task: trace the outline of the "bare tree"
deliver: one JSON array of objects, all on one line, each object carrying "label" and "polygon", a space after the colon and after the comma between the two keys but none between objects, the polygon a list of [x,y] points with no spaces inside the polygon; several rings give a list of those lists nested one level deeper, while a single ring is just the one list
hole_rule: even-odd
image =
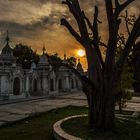
[{"label": "bare tree", "polygon": [[[117,39],[121,22],[120,13],[130,4],[136,0],[127,0],[123,3],[120,4],[119,0],[104,0],[105,4],[107,18],[108,26],[108,30],[109,36],[107,41],[107,45],[100,41],[99,31],[98,30],[98,26],[100,22],[98,19],[98,8],[96,5],[95,7],[93,23],[92,23],[81,9],[78,0],[65,0],[61,3],[68,5],[70,11],[74,17],[77,23],[80,33],[77,33],[71,25],[65,18],[61,19],[61,24],[65,26],[68,30],[74,37],[85,49],[87,58],[88,66],[88,79],[84,79],[83,86],[83,92],[87,95],[89,110],[89,123],[90,127],[93,127],[105,129],[112,129],[115,125],[114,119],[115,117],[114,113],[115,107],[116,97],[118,93],[117,90],[117,86],[125,62],[130,52],[132,47],[135,43],[140,35],[140,15],[136,20],[133,26],[132,30],[129,30],[129,35],[125,43],[125,46],[122,53],[117,61],[115,59],[115,55],[117,47]],[[102,56],[100,46],[106,47],[106,55],[104,62]],[[92,30],[93,39],[90,38],[88,29]],[[115,9],[113,5],[115,1]]]}]

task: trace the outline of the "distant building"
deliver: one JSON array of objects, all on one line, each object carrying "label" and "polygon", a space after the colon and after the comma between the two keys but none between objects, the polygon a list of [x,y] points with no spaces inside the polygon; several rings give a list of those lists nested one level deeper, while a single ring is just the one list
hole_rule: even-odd
[{"label": "distant building", "polygon": [[[65,92],[70,92],[78,90],[82,89],[81,88],[81,83],[77,76],[69,69],[63,66],[60,66],[60,67],[56,69],[51,66],[45,53],[45,48],[43,48],[43,52],[37,65],[33,62],[30,69],[28,70],[23,69],[21,65],[16,64],[16,59],[13,55],[13,50],[10,46],[9,42],[10,40],[8,34],[7,34],[5,47],[3,48],[0,57],[0,99],[12,99],[27,98],[28,96],[32,96],[39,95],[37,96],[46,95],[56,95]],[[78,69],[81,74],[82,72],[82,66],[79,61],[77,68]],[[63,63],[66,63],[66,54],[64,57]]]}]

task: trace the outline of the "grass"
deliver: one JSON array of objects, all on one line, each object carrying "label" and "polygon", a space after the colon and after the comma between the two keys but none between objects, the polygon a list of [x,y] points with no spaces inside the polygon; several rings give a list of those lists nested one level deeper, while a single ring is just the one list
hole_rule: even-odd
[{"label": "grass", "polygon": [[[81,107],[67,106],[69,107],[59,108],[43,113],[37,115],[20,121],[15,122],[11,124],[7,124],[3,126],[0,127],[0,140],[53,140],[52,129],[53,125],[55,122],[68,116],[80,114],[86,114],[87,112],[87,108],[85,107]],[[94,130],[89,130],[87,123],[87,117],[85,118],[79,118],[74,120],[70,120],[64,123],[63,127],[66,131],[67,132],[76,136],[82,137],[85,140],[136,140],[140,140],[140,135],[139,133],[140,129],[140,125],[138,125],[134,122],[126,121],[117,121],[117,129],[110,133],[99,132]],[[127,111],[122,114],[126,114],[128,115],[133,113],[131,112],[127,112]],[[115,112],[118,113],[118,111]]]},{"label": "grass", "polygon": [[83,118],[78,118],[69,120],[65,122],[62,124],[62,128],[68,133],[75,136],[82,138],[84,140],[140,140],[140,125],[136,124],[135,120],[131,121],[116,120],[116,128],[110,132],[99,131],[95,130],[90,130],[87,124],[87,117],[81,117]]},{"label": "grass", "polygon": [[71,115],[79,114],[83,114],[87,113],[87,108],[85,107],[77,107],[69,106],[67,107],[61,108],[52,110],[48,112],[40,114],[34,117],[29,118],[24,120],[19,121],[12,124],[8,124],[0,127],[0,140],[53,140],[52,131],[52,127],[55,122],[61,119]]}]

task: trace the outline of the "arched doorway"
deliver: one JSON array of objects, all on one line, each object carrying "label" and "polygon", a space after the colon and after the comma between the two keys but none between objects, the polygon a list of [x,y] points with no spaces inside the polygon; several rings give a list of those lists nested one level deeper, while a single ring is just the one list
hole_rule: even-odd
[{"label": "arched doorway", "polygon": [[20,95],[20,80],[17,76],[14,80],[13,87],[13,94],[16,95]]},{"label": "arched doorway", "polygon": [[78,85],[78,80],[75,80],[76,86],[76,88],[80,87]]},{"label": "arched doorway", "polygon": [[60,90],[62,90],[62,79],[59,79],[58,84],[59,91]]},{"label": "arched doorway", "polygon": [[50,91],[54,91],[54,79],[50,79]]},{"label": "arched doorway", "polygon": [[34,79],[33,84],[33,91],[36,92],[37,92],[37,79]]},{"label": "arched doorway", "polygon": [[72,78],[71,83],[71,88],[74,89],[74,80]]}]

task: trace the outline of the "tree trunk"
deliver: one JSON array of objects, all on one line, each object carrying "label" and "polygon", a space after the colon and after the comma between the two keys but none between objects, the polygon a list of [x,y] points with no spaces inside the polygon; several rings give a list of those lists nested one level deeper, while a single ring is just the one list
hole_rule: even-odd
[{"label": "tree trunk", "polygon": [[118,100],[119,104],[119,113],[122,114],[122,99],[120,98],[119,102]]},{"label": "tree trunk", "polygon": [[115,124],[115,112],[114,114],[115,108],[115,101],[112,96],[112,99],[110,96],[106,102],[105,111],[105,129],[108,130],[112,130],[110,129],[114,128]]},{"label": "tree trunk", "polygon": [[89,115],[88,113],[89,119],[89,124],[91,128],[95,128],[94,127],[107,130],[114,128],[115,124],[114,119],[115,121],[114,109],[115,111],[115,102],[113,98],[108,98],[107,102],[100,99],[101,100],[93,99],[96,97],[90,97],[90,101],[88,102],[89,104]]},{"label": "tree trunk", "polygon": [[89,118],[89,124],[91,128],[97,128],[107,130],[114,128],[115,124],[115,117],[114,113],[115,109],[115,94],[114,89],[116,88],[110,88],[113,84],[112,82],[108,82],[108,84],[100,83],[100,87],[99,85],[98,89],[92,90],[87,90],[89,96],[88,97],[88,104],[89,110],[88,114]]}]

